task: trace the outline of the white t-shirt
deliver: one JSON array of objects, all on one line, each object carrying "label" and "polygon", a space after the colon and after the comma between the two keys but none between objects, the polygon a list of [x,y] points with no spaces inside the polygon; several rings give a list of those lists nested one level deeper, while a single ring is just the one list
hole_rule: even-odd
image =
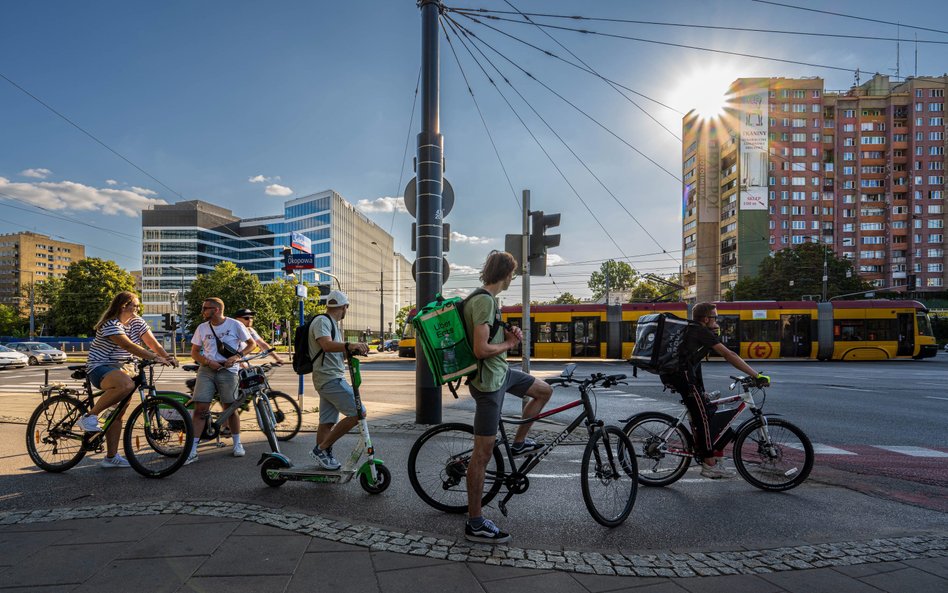
[{"label": "white t-shirt", "polygon": [[[221,364],[228,358],[217,351],[217,341],[214,334],[225,344],[237,351],[243,350],[251,336],[246,327],[239,321],[225,317],[223,323],[214,326],[212,334],[210,327],[210,322],[204,322],[197,327],[192,339],[192,344],[200,346],[205,357]],[[226,369],[236,374],[239,370],[239,364],[235,364]]]}]

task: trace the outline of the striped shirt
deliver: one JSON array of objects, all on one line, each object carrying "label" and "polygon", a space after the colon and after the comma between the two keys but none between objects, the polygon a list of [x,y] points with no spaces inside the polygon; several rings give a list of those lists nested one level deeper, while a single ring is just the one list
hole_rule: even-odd
[{"label": "striped shirt", "polygon": [[97,331],[94,339],[90,347],[87,365],[87,370],[91,370],[96,367],[108,364],[123,364],[129,362],[133,359],[132,354],[111,340],[109,336],[124,335],[135,344],[142,345],[142,336],[151,330],[148,325],[141,317],[135,316],[124,325],[117,317],[104,323]]}]

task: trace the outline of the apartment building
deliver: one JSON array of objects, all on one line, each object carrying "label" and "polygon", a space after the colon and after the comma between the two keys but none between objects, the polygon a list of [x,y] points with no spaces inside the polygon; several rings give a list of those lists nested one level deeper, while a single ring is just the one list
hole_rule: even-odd
[{"label": "apartment building", "polygon": [[683,119],[683,277],[688,300],[717,300],[741,278],[756,275],[759,262],[771,252],[805,242],[823,243],[840,257],[850,258],[859,274],[878,287],[905,286],[914,275],[918,291],[944,291],[946,282],[944,241],[945,149],[944,98],[948,77],[918,77],[895,83],[886,76],[876,75],[869,81],[844,91],[825,91],[822,78],[769,78],[739,79],[730,86],[728,107],[722,116],[708,121],[692,111]]},{"label": "apartment building", "polygon": [[[85,258],[85,247],[80,244],[56,240],[41,234],[30,232],[22,232],[10,234],[0,234],[0,303],[18,306],[23,317],[29,316],[29,289],[33,284],[64,276],[70,264]],[[44,312],[48,309],[48,305],[36,303],[34,309],[35,313]]]}]

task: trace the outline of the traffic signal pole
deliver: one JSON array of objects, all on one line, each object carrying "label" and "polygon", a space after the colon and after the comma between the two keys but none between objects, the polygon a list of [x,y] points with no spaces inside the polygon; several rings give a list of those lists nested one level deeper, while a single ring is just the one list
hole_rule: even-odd
[{"label": "traffic signal pole", "polygon": [[[440,133],[439,96],[439,17],[442,6],[441,0],[418,0],[422,18],[422,61],[421,130],[417,138],[417,223],[416,302],[420,308],[433,300],[442,289],[443,233],[443,139]],[[422,356],[416,356],[416,422],[420,424],[436,424],[441,422],[441,388],[436,384],[429,368]]]},{"label": "traffic signal pole", "polygon": [[529,247],[530,237],[530,190],[522,190],[522,248],[521,252],[522,304],[522,314],[521,327],[523,331],[522,350],[522,371],[526,373],[530,372],[531,341],[530,336],[530,314],[530,251]]}]

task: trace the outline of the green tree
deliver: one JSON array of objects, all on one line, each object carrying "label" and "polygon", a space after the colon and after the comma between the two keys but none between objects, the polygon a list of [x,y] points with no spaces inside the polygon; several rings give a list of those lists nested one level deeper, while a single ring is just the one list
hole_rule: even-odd
[{"label": "green tree", "polygon": [[[87,258],[71,264],[63,278],[61,287],[56,290],[57,294],[51,316],[60,335],[89,335],[94,332],[93,327],[116,294],[122,291],[135,291],[135,278],[111,260],[105,260],[98,258]],[[54,284],[49,288],[56,288]]]},{"label": "green tree", "polygon": [[25,321],[20,316],[17,307],[10,305],[0,305],[0,335],[9,336],[20,336],[24,334]]},{"label": "green tree", "polygon": [[222,262],[216,266],[211,273],[199,275],[192,284],[186,296],[187,304],[187,318],[185,322],[187,328],[192,332],[203,320],[201,308],[203,303],[207,298],[216,297],[221,299],[225,306],[225,316],[241,308],[251,308],[266,316],[271,315],[269,304],[265,298],[263,288],[258,278],[249,272],[237,267],[233,262]]},{"label": "green tree", "polygon": [[37,311],[35,322],[37,328],[46,325],[48,335],[58,335],[58,331],[55,316],[63,290],[64,280],[58,277],[53,277],[36,284],[34,298],[36,305],[46,305],[47,309],[41,312]]},{"label": "green tree", "polygon": [[550,302],[549,304],[578,304],[581,302],[579,298],[574,296],[569,292],[563,292]]},{"label": "green tree", "polygon": [[396,333],[397,337],[403,335],[409,312],[414,308],[410,304],[401,308],[396,315],[394,323]]},{"label": "green tree", "polygon": [[839,258],[828,248],[820,244],[806,243],[790,248],[786,248],[770,255],[761,262],[756,276],[740,280],[732,290],[725,293],[726,300],[798,300],[804,295],[820,295],[822,291],[823,262],[825,256],[827,264],[827,297],[871,290],[871,284],[859,278],[850,261],[846,259]]},{"label": "green tree", "polygon": [[612,260],[608,260],[601,265],[600,270],[592,273],[588,282],[588,286],[592,291],[593,295],[593,299],[600,299],[605,295],[608,278],[608,287],[610,291],[617,290],[626,290],[630,289],[634,286],[636,275],[636,271],[632,266],[625,262]]},{"label": "green tree", "polygon": [[651,275],[644,275],[637,281],[630,294],[630,302],[636,302],[653,301],[661,299],[663,301],[678,301],[682,300],[682,290],[674,288],[681,285],[679,274],[674,274],[667,277],[662,277]]}]

